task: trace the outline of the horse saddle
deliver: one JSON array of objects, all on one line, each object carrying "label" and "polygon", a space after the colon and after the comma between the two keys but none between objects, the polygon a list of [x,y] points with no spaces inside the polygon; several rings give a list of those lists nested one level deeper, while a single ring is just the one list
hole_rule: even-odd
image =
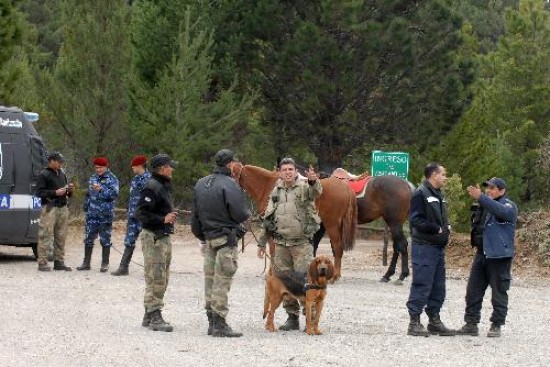
[{"label": "horse saddle", "polygon": [[361,198],[364,196],[366,188],[368,182],[372,176],[370,176],[365,173],[361,175],[354,175],[342,168],[336,168],[333,173],[332,176],[345,181],[355,194],[357,198]]}]

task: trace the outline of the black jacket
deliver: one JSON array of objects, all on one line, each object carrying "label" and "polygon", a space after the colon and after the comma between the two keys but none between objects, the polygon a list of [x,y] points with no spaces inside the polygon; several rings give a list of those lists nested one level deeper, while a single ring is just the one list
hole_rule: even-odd
[{"label": "black jacket", "polygon": [[246,204],[244,194],[230,177],[230,172],[228,168],[224,167],[217,167],[212,174],[200,179],[195,186],[195,205],[191,220],[191,226],[193,234],[200,240],[212,239],[221,237],[227,234],[227,230],[232,231],[236,230],[242,231],[241,223],[248,219],[251,214]]},{"label": "black jacket", "polygon": [[136,217],[141,223],[143,228],[155,232],[162,232],[165,234],[169,234],[173,233],[173,224],[164,223],[164,219],[166,215],[174,211],[173,201],[171,195],[171,182],[170,178],[154,173],[153,173],[147,184],[141,192],[140,198],[137,205]]},{"label": "black jacket", "polygon": [[67,197],[71,197],[71,193],[67,192],[67,195],[63,196],[56,196],[55,191],[60,188],[67,186],[68,182],[65,172],[61,169],[56,171],[48,167],[46,167],[40,174],[37,179],[36,189],[37,191],[37,196],[41,198],[42,207],[52,203],[54,206],[61,207],[67,205]]},{"label": "black jacket", "polygon": [[[411,200],[411,208],[409,218],[411,229],[412,242],[416,244],[424,244],[445,246],[448,242],[450,232],[445,199],[441,190],[434,188],[426,179],[415,191]],[[442,233],[439,233],[441,228]]]}]

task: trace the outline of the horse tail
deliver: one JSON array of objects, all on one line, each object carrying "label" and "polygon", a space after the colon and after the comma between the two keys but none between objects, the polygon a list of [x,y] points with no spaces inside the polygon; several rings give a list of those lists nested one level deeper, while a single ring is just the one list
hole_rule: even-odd
[{"label": "horse tail", "polygon": [[341,238],[344,251],[349,251],[353,249],[355,243],[357,223],[357,201],[354,193],[349,189],[349,203],[347,212],[343,219],[341,226],[342,232]]}]

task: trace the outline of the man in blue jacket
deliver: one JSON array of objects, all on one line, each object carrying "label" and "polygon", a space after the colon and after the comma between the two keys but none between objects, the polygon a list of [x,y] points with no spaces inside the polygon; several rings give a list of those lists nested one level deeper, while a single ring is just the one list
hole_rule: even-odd
[{"label": "man in blue jacket", "polygon": [[[444,336],[451,336],[455,333],[446,327],[440,319],[440,311],[446,296],[445,267],[445,248],[448,243],[450,231],[445,198],[441,189],[447,182],[446,171],[444,167],[437,163],[433,162],[426,166],[424,172],[425,180],[415,191],[411,199],[411,208],[409,218],[411,228],[412,246],[411,259],[412,257],[413,275],[409,298],[406,305],[410,316],[410,321],[407,334],[414,336],[428,336],[432,334]],[[424,310],[430,319],[426,330],[420,321],[420,317]]]},{"label": "man in blue jacket", "polygon": [[482,218],[481,222],[472,221],[472,232],[479,232],[479,228],[482,227],[482,237],[477,239],[472,235],[473,245],[477,247],[477,252],[473,260],[466,292],[465,325],[456,333],[475,336],[479,334],[478,325],[480,318],[483,299],[486,289],[490,284],[492,291],[491,301],[493,306],[493,312],[490,320],[492,324],[488,333],[487,337],[499,337],[501,333],[501,326],[505,324],[508,307],[508,296],[507,292],[510,288],[512,259],[514,255],[514,240],[518,209],[515,203],[506,196],[506,184],[504,180],[495,176],[483,184],[486,188],[484,195],[479,187],[469,186],[467,190],[469,195],[478,202],[481,214],[473,217]]}]

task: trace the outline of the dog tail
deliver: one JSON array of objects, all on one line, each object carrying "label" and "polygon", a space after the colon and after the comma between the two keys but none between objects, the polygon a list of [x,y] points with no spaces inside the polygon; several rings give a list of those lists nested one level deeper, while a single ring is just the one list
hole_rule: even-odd
[{"label": "dog tail", "polygon": [[264,302],[264,306],[263,319],[265,319],[269,311],[269,302],[268,293],[268,289],[267,278],[266,281],[265,285]]}]

